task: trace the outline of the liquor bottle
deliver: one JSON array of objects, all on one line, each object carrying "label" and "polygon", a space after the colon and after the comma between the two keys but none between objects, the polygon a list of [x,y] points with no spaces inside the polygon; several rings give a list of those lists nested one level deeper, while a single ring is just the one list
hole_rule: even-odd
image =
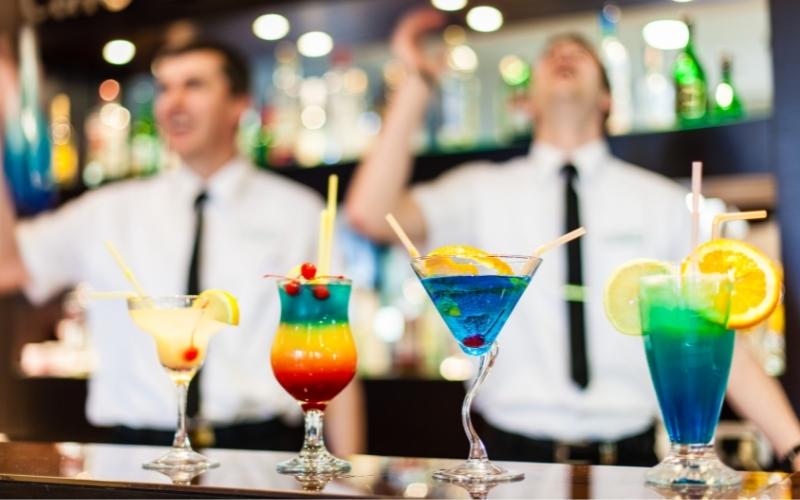
[{"label": "liquor bottle", "polygon": [[529,95],[532,74],[530,65],[522,58],[516,55],[506,55],[500,60],[499,69],[503,84],[501,88],[502,94],[500,100],[501,104],[498,115],[498,129],[499,135],[498,139],[502,142],[515,142],[522,139],[529,143],[531,131],[531,119],[528,107]]},{"label": "liquor bottle", "polygon": [[677,56],[674,64],[673,71],[676,93],[676,113],[678,121],[681,126],[696,126],[705,123],[708,113],[708,105],[707,86],[705,73],[695,53],[693,35],[693,26],[690,20],[685,20],[689,30],[689,37],[686,45]]},{"label": "liquor bottle", "polygon": [[676,116],[675,89],[665,72],[663,52],[659,49],[647,45],[644,50],[644,61],[645,71],[638,83],[637,90],[636,122],[638,127],[648,130],[654,130],[670,128],[674,126]]},{"label": "liquor bottle", "polygon": [[131,175],[144,176],[155,174],[160,170],[163,146],[158,134],[153,114],[153,99],[147,99],[140,103],[131,127],[130,162]]},{"label": "liquor bottle", "polygon": [[70,99],[66,94],[58,94],[52,99],[50,107],[50,133],[52,140],[52,173],[54,181],[60,188],[65,189],[72,187],[76,179],[78,170],[78,155],[75,140],[75,136],[70,117],[70,110],[71,106]]},{"label": "liquor bottle", "polygon": [[714,118],[722,122],[740,119],[744,116],[744,110],[738,95],[732,81],[732,58],[728,55],[723,55],[721,66],[721,80],[715,90],[714,98],[715,102],[714,111]]},{"label": "liquor bottle", "polygon": [[479,139],[480,131],[480,101],[481,86],[480,81],[475,74],[478,64],[478,56],[472,48],[465,44],[448,46],[448,53],[447,62],[448,70],[444,72],[441,78],[441,123],[437,131],[437,142],[440,147],[449,148],[469,148],[475,145]]},{"label": "liquor bottle", "polygon": [[633,120],[632,82],[630,58],[627,49],[618,38],[616,34],[620,13],[620,8],[612,4],[604,7],[601,11],[600,16],[601,30],[603,35],[600,47],[600,58],[607,72],[610,86],[612,101],[611,109],[607,122],[608,131],[612,134],[622,134],[630,131]]}]

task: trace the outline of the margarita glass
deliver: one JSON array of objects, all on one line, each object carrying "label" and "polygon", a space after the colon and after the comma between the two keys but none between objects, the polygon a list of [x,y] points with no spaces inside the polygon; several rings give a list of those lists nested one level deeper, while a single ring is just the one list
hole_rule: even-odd
[{"label": "margarita glass", "polygon": [[527,287],[541,261],[538,257],[522,256],[484,255],[476,261],[462,254],[438,255],[413,258],[412,267],[459,346],[467,355],[480,357],[478,373],[472,386],[467,393],[462,406],[462,424],[471,444],[467,461],[453,468],[436,471],[434,477],[445,481],[465,483],[480,482],[497,482],[521,480],[525,475],[504,469],[490,462],[484,445],[473,427],[470,414],[471,402],[495,361],[498,351],[496,339],[500,331]]},{"label": "margarita glass", "polygon": [[188,386],[205,359],[209,338],[227,325],[215,319],[210,309],[205,307],[207,300],[191,295],[179,295],[177,296],[149,297],[140,296],[128,298],[127,302],[130,316],[138,328],[151,335],[155,341],[160,362],[177,388],[178,398],[178,423],[171,450],[165,455],[153,461],[142,464],[145,469],[162,471],[180,471],[190,473],[199,472],[220,465],[192,450],[186,426],[186,403]]},{"label": "margarita glass", "polygon": [[662,462],[648,472],[646,477],[649,484],[670,487],[703,487],[726,488],[738,485],[741,481],[739,475],[720,461],[713,448],[713,441],[727,385],[734,347],[734,331],[727,326],[730,310],[731,282],[727,275],[697,273],[680,275],[672,273],[642,277],[640,281],[639,304],[645,350],[652,380],[663,418],[671,443],[670,453]]},{"label": "margarita glass", "polygon": [[355,344],[349,327],[348,308],[351,286],[350,279],[325,278],[311,281],[289,279],[279,280],[278,287],[281,304],[281,319],[271,350],[271,365],[277,380],[286,391],[297,400],[305,414],[305,436],[303,445],[298,456],[277,466],[279,473],[297,475],[316,475],[348,472],[351,467],[349,463],[330,454],[326,448],[323,435],[323,416],[328,403],[347,386],[355,375],[357,357]]}]

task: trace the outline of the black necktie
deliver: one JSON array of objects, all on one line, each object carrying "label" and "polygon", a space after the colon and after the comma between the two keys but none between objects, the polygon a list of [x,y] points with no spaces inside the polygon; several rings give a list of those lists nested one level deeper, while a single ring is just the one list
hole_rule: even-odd
[{"label": "black necktie", "polygon": [[[573,380],[579,387],[584,388],[588,385],[589,378],[585,334],[585,312],[583,298],[582,256],[581,239],[579,238],[566,245],[568,258],[567,277],[567,304],[569,316],[570,344],[570,373]],[[573,230],[581,226],[580,219],[580,210],[578,196],[574,188],[574,182],[579,175],[574,165],[568,164],[561,169],[565,180],[565,224],[564,233]]]},{"label": "black necktie", "polygon": [[[208,196],[206,192],[202,191],[197,196],[194,201],[195,221],[195,235],[193,243],[190,263],[187,284],[187,294],[194,295],[200,293],[200,280],[199,271],[202,257],[203,217],[203,208]],[[187,416],[191,418],[198,415],[200,406],[200,374],[198,372],[189,386],[187,400]]]}]

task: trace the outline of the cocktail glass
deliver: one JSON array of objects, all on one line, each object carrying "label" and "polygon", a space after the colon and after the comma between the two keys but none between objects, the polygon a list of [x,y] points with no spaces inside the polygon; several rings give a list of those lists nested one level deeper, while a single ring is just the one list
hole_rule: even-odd
[{"label": "cocktail glass", "polygon": [[355,375],[357,357],[355,344],[349,327],[348,308],[351,286],[350,279],[327,279],[323,282],[301,282],[293,280],[280,280],[278,284],[281,306],[281,319],[271,350],[271,363],[276,379],[287,392],[297,400],[305,414],[305,436],[303,445],[298,456],[277,465],[277,472],[294,475],[324,475],[348,472],[351,467],[350,463],[335,457],[326,449],[323,433],[323,417],[327,404],[346,387]]},{"label": "cocktail glass", "polygon": [[639,304],[645,350],[652,380],[662,415],[671,443],[671,451],[662,462],[647,472],[646,479],[649,484],[662,487],[729,488],[742,482],[739,475],[720,461],[714,450],[713,441],[726,389],[734,347],[734,331],[727,327],[730,306],[731,282],[726,275],[697,273],[682,275],[671,274],[642,277],[640,284]]},{"label": "cocktail glass", "polygon": [[462,407],[462,423],[470,443],[469,457],[465,462],[453,468],[436,471],[433,475],[436,479],[458,483],[515,481],[523,479],[524,474],[506,470],[490,462],[484,445],[475,430],[470,415],[472,401],[495,361],[498,353],[497,336],[525,290],[542,260],[535,257],[494,255],[481,259],[486,265],[477,265],[471,260],[458,255],[437,255],[412,259],[412,267],[459,346],[467,355],[480,357],[479,367],[476,379],[466,394]]},{"label": "cocktail glass", "polygon": [[127,300],[130,316],[135,324],[154,338],[160,362],[177,388],[178,400],[178,421],[172,447],[166,455],[142,465],[145,469],[172,472],[177,471],[194,474],[220,465],[192,450],[186,424],[186,403],[188,386],[205,359],[209,340],[212,335],[223,329],[226,325],[213,319],[196,296],[186,295],[157,297],[132,297]]}]

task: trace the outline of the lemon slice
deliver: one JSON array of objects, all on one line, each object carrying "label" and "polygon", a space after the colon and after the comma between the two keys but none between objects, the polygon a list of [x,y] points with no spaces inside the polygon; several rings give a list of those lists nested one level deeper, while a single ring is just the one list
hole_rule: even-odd
[{"label": "lemon slice", "polygon": [[756,247],[738,240],[724,239],[715,239],[698,246],[682,264],[682,271],[686,273],[692,260],[696,261],[701,273],[718,273],[730,275],[733,284],[731,295],[730,314],[727,327],[738,329],[750,327],[768,318],[776,307],[781,296],[781,276],[773,261]]},{"label": "lemon slice", "polygon": [[617,268],[607,282],[604,290],[603,301],[606,314],[609,320],[616,329],[625,335],[642,335],[639,307],[639,297],[640,279],[645,276],[664,274],[668,274],[675,271],[674,267],[669,263],[652,259],[637,259],[628,262]]},{"label": "lemon slice", "polygon": [[431,274],[479,274],[478,268],[471,264],[458,262],[450,257],[458,257],[466,260],[470,260],[493,270],[502,275],[509,275],[513,274],[513,270],[508,264],[484,251],[475,247],[464,245],[448,245],[436,249],[429,253],[427,257],[442,257],[438,259],[429,258],[426,262],[426,269]]},{"label": "lemon slice", "polygon": [[237,300],[233,295],[226,291],[217,289],[211,289],[201,292],[193,304],[193,307],[198,307],[203,309],[210,315],[213,320],[234,326],[239,324],[239,309]]}]

